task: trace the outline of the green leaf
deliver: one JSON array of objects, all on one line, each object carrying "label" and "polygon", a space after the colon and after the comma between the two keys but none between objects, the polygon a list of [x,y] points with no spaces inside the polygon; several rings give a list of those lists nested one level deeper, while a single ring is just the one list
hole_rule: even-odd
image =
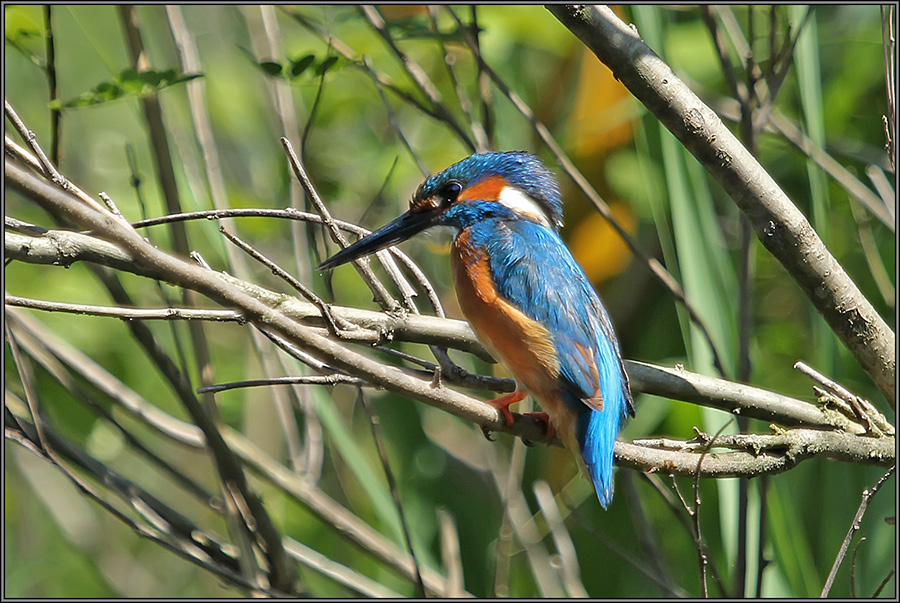
[{"label": "green leaf", "polygon": [[162,81],[161,74],[153,70],[151,70],[140,73],[138,79],[145,84],[153,88],[159,88]]},{"label": "green leaf", "polygon": [[136,69],[130,67],[122,70],[117,78],[120,82],[123,81],[130,81],[139,79],[139,74]]},{"label": "green leaf", "polygon": [[272,61],[264,61],[257,64],[267,75],[272,76],[277,76],[282,73],[283,67],[280,63]]},{"label": "green leaf", "polygon": [[130,67],[121,71],[119,75],[112,81],[106,81],[98,84],[91,90],[66,101],[55,100],[50,102],[48,106],[55,109],[89,106],[103,103],[129,96],[136,96],[140,97],[176,84],[183,83],[202,76],[202,74],[188,74],[180,73],[175,69],[138,71]]},{"label": "green leaf", "polygon": [[174,85],[190,81],[197,78],[203,77],[203,74],[182,74],[175,76],[171,81],[169,85]]},{"label": "green leaf", "polygon": [[177,77],[177,73],[175,69],[170,68],[159,73],[160,80],[167,84],[169,84]]},{"label": "green leaf", "polygon": [[[404,39],[443,40],[446,42],[460,42],[464,41],[462,32],[457,25],[448,31],[435,31],[429,22],[417,17],[404,19],[390,22],[387,27],[391,35],[394,39]],[[479,27],[478,33],[484,30]],[[472,31],[473,35],[477,32]]]},{"label": "green leaf", "polygon": [[316,75],[321,76],[331,68],[338,61],[338,57],[332,56],[325,59],[316,67],[315,71]]},{"label": "green leaf", "polygon": [[296,77],[300,75],[310,67],[315,61],[315,55],[309,54],[296,60],[291,60],[291,71],[290,69],[291,76]]}]

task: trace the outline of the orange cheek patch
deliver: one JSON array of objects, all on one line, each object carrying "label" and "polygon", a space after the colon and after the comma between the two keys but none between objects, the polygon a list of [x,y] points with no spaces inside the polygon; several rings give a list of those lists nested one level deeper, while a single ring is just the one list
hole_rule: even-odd
[{"label": "orange cheek patch", "polygon": [[496,175],[487,178],[470,187],[463,190],[458,197],[459,201],[475,200],[488,201],[496,201],[499,197],[501,192],[508,184],[506,180],[501,176]]}]

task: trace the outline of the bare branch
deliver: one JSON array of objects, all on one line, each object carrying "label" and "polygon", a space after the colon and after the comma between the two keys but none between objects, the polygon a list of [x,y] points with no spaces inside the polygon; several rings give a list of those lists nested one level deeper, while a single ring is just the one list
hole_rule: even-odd
[{"label": "bare branch", "polygon": [[895,335],[827,249],[806,219],[771,177],[719,119],[640,38],[636,32],[622,21],[607,7],[551,5],[547,8],[610,67],[615,75],[685,146],[723,187],[752,222],[760,241],[784,266],[833,330],[893,406],[895,375]]},{"label": "bare branch", "polygon": [[[838,428],[854,433],[862,433],[864,428],[839,413],[820,408],[808,403],[750,386],[698,374],[679,367],[669,368],[626,360],[626,369],[634,390],[717,408],[733,414],[791,426],[801,425]],[[330,306],[331,313],[339,320],[355,325],[353,340],[360,342],[406,341],[446,347],[472,353],[484,359],[491,359],[466,322],[438,317],[410,314],[402,316],[353,308]],[[22,260],[48,264],[61,263],[69,264],[77,260],[84,259],[153,278],[161,276],[152,266],[138,264],[118,247],[90,236],[64,231],[47,231],[41,238],[6,232],[6,255]],[[325,326],[319,307],[219,273],[221,280],[242,289],[271,308],[276,308],[286,316],[309,326]],[[512,381],[468,381],[464,379],[459,382],[467,386],[509,391]],[[97,309],[97,313],[115,314],[112,310]],[[41,251],[44,238],[48,241],[45,251]],[[63,310],[64,306],[53,306],[54,310]],[[73,251],[60,252],[59,248]]]},{"label": "bare branch", "polygon": [[[740,434],[721,436],[716,441],[716,445],[739,449],[729,453],[710,453],[703,460],[702,477],[757,477],[764,474],[775,474],[789,470],[802,461],[819,455],[843,461],[885,466],[895,463],[894,437],[874,438],[829,431],[797,428],[780,431],[774,435]],[[708,442],[676,442],[656,439],[632,443],[616,442],[616,457],[620,464],[637,470],[687,476],[694,475],[699,453],[690,451]]]},{"label": "bare branch", "polygon": [[170,308],[150,309],[107,307],[90,305],[53,302],[24,298],[7,294],[5,298],[5,305],[41,310],[63,312],[84,315],[111,317],[127,320],[201,320],[239,322],[243,322],[243,317],[237,312],[229,310]]}]

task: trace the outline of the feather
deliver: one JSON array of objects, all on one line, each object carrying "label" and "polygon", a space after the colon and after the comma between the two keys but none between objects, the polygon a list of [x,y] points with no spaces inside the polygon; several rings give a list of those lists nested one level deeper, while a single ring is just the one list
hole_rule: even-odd
[{"label": "feather", "polygon": [[633,413],[633,403],[617,341],[608,315],[583,271],[556,233],[537,223],[526,221],[487,219],[472,225],[465,231],[468,245],[483,252],[489,263],[493,285],[498,297],[547,330],[552,336],[559,369],[556,387],[566,412],[574,414],[576,421],[565,421],[575,429],[574,439],[579,448],[582,464],[594,484],[600,502],[605,507],[612,498],[613,445],[623,420]]}]

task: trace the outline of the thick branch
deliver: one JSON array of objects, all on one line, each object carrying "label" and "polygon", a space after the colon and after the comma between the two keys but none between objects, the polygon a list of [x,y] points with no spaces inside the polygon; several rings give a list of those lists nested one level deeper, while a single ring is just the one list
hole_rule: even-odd
[{"label": "thick branch", "polygon": [[704,104],[640,38],[636,31],[623,22],[607,6],[551,5],[547,8],[607,65],[618,79],[673,133],[723,187],[750,220],[760,241],[781,263],[806,294],[834,332],[893,405],[895,376],[895,335],[831,254],[803,215],[770,176],[709,107]]}]

